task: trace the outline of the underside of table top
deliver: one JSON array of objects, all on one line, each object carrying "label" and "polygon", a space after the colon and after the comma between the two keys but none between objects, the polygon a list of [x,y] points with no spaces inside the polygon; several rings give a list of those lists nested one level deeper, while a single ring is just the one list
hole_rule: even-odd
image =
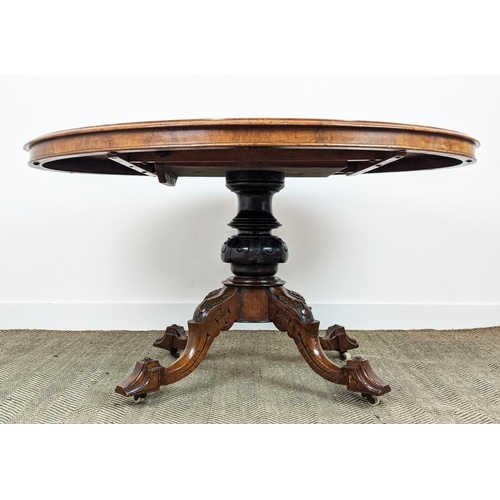
[{"label": "underside of table top", "polygon": [[325,177],[331,175],[344,175],[421,170],[458,166],[475,163],[475,150],[479,145],[478,141],[462,133],[442,129],[411,125],[377,122],[298,119],[224,119],[144,122],[81,128],[49,134],[29,142],[24,147],[30,154],[29,165],[38,169],[86,173],[156,176],[165,184],[174,185],[178,176],[204,177],[225,176],[228,171],[241,170],[274,170],[284,172],[287,177]]}]

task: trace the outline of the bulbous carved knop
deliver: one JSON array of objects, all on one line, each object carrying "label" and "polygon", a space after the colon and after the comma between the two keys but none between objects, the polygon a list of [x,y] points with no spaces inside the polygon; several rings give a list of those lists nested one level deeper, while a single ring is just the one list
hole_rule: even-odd
[{"label": "bulbous carved knop", "polygon": [[239,275],[271,275],[275,273],[279,263],[283,263],[287,261],[288,257],[288,249],[286,243],[278,237],[269,234],[265,235],[237,235],[230,238],[223,244],[221,251],[221,257],[223,262],[231,263],[234,274]]}]

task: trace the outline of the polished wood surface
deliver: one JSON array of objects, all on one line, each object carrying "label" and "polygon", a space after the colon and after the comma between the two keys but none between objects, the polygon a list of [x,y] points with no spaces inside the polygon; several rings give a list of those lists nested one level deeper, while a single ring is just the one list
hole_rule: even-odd
[{"label": "polished wood surface", "polygon": [[[286,176],[312,177],[423,170],[473,164],[478,141],[462,133],[430,127],[374,122],[294,119],[234,119],[230,120],[197,120],[133,123],[76,129],[45,135],[26,144],[30,166],[44,170],[105,174],[123,174],[154,177],[163,185],[175,186],[180,176],[225,176],[227,187],[238,196],[238,212],[229,225],[238,231],[222,245],[221,259],[230,265],[233,276],[222,283],[223,287],[208,294],[195,311],[187,332],[179,325],[171,325],[153,345],[168,350],[177,360],[166,368],[156,360],[145,358],[137,363],[131,375],[114,389],[120,394],[142,401],[148,393],[157,391],[163,386],[177,382],[192,373],[202,361],[220,332],[229,330],[235,322],[270,322],[293,339],[300,353],[315,373],[333,383],[344,385],[350,391],[359,392],[370,404],[378,404],[380,396],[390,392],[390,386],[377,376],[366,359],[357,356],[352,359],[348,351],[359,347],[340,324],[330,327],[324,336],[320,336],[319,324],[302,296],[284,287],[284,282],[276,276],[278,266],[288,260],[288,246],[270,231],[281,226],[272,213],[272,197],[283,188]],[[339,358],[334,362],[324,351],[338,351]]]},{"label": "polished wood surface", "polygon": [[225,176],[228,171],[246,169],[272,169],[283,172],[288,176],[305,176],[310,177],[419,170],[457,166],[474,163],[478,141],[462,133],[437,128],[380,122],[294,119],[228,119],[224,120],[193,120],[132,123],[75,129],[45,135],[27,143],[24,148],[29,152],[29,165],[41,169],[88,173],[156,176],[163,184],[174,185],[177,178],[183,176]]}]

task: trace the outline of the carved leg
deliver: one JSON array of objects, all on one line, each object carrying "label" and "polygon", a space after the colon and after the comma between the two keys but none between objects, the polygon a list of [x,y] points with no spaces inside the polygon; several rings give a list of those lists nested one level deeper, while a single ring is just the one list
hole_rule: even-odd
[{"label": "carved leg", "polygon": [[124,382],[116,387],[115,392],[125,396],[134,396],[135,399],[144,398],[147,393],[158,391],[161,386],[171,384],[180,380],[190,374],[199,365],[206,355],[213,341],[221,331],[230,329],[239,316],[239,299],[236,289],[224,287],[220,290],[213,292],[207,296],[201,305],[196,309],[193,320],[188,322],[189,332],[185,349],[178,359],[171,365],[167,367],[162,367],[158,361],[147,358],[137,363],[133,372]]},{"label": "carved leg", "polygon": [[168,350],[173,357],[177,358],[179,357],[178,350],[182,350],[185,349],[187,342],[187,337],[184,327],[174,324],[166,328],[165,334],[160,338],[157,339],[153,344],[153,346],[164,349]]},{"label": "carved leg", "polygon": [[341,367],[333,363],[324,353],[319,335],[319,322],[314,320],[311,310],[299,294],[287,290],[283,287],[269,289],[269,317],[280,331],[286,331],[295,342],[300,352],[309,365],[317,374],[334,383],[346,385],[348,391],[359,392],[369,400],[391,391],[390,387],[374,374],[368,361],[359,357],[348,361],[345,366]]},{"label": "carved leg", "polygon": [[339,325],[333,325],[327,329],[325,336],[320,338],[321,345],[324,350],[331,350],[338,351],[342,359],[345,360],[350,359],[350,354],[346,352],[351,349],[359,348],[359,346],[356,340],[348,336],[345,330],[345,328]]}]

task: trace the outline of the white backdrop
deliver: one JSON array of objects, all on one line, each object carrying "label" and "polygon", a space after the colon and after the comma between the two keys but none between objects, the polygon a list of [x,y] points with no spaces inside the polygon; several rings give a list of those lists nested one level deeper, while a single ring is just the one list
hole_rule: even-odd
[{"label": "white backdrop", "polygon": [[236,213],[236,196],[224,187],[224,179],[200,179],[180,178],[175,188],[162,187],[155,179],[43,172],[28,168],[24,143],[40,135],[69,128],[134,121],[194,118],[278,117],[375,120],[441,127],[466,133],[481,141],[475,166],[436,171],[311,179],[287,179],[285,189],[274,197],[274,213],[283,226],[274,232],[289,245],[290,259],[277,273],[289,287],[305,296],[324,328],[337,322],[351,329],[394,328],[465,328],[500,324],[500,236],[498,227],[500,170],[495,155],[500,129],[500,77],[401,76],[197,77],[154,76],[0,77],[2,175],[0,185],[0,328],[107,329],[162,329],[169,323],[185,324],[201,299],[231,273],[219,259],[220,246],[234,231],[226,225]]}]

